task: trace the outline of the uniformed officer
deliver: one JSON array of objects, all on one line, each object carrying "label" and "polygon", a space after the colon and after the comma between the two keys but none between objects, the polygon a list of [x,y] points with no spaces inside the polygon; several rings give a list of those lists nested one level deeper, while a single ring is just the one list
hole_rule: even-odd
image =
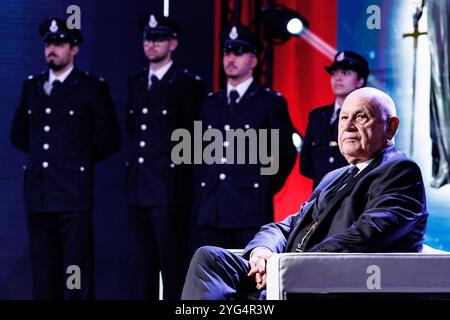
[{"label": "uniformed officer", "polygon": [[25,168],[24,196],[29,232],[34,298],[39,299],[89,299],[94,297],[92,216],[94,185],[94,164],[118,151],[120,147],[120,132],[114,105],[110,96],[107,83],[102,79],[81,71],[73,64],[83,38],[80,30],[67,28],[65,19],[53,18],[44,21],[40,26],[39,33],[45,44],[45,56],[50,71],[34,76],[30,76],[24,83],[20,102],[14,117],[10,134],[11,141],[18,148],[28,154],[28,163]]},{"label": "uniformed officer", "polygon": [[179,68],[172,59],[172,53],[177,47],[181,30],[179,25],[173,18],[150,14],[145,17],[143,25],[143,49],[149,63],[147,67],[130,78],[128,84],[128,100],[126,126],[129,138],[127,142],[128,153],[126,179],[126,196],[128,207],[128,214],[130,242],[129,247],[128,280],[131,298],[136,299],[157,299],[159,290],[159,270],[162,274],[164,299],[179,299],[188,265],[187,240],[187,228],[192,202],[192,169],[187,166],[174,164],[171,159],[171,151],[176,142],[171,142],[171,133],[178,128],[191,129],[205,95],[204,85],[200,78],[191,74],[188,70]]},{"label": "uniformed officer", "polygon": [[335,101],[328,105],[316,108],[310,112],[308,123],[300,155],[300,170],[301,174],[309,178],[313,179],[313,189],[317,186],[326,173],[349,164],[347,162],[340,152],[337,144],[338,124],[338,118],[341,107],[348,94],[357,89],[365,86],[369,73],[368,62],[364,57],[357,53],[350,51],[339,51],[335,56],[333,63],[324,69],[331,75],[331,87],[335,97]]},{"label": "uniformed officer", "polygon": [[[260,132],[261,129],[272,130],[279,130],[279,171],[274,175],[261,175],[262,161],[252,164],[249,160],[249,152],[260,149],[251,148],[247,140],[245,145],[246,163],[240,164],[234,159],[224,156],[219,163],[204,164],[195,170],[195,184],[197,203],[195,208],[199,239],[195,245],[213,245],[229,248],[243,248],[252,238],[262,225],[273,221],[273,195],[280,190],[291,171],[296,157],[296,150],[292,142],[292,135],[295,131],[291,122],[286,101],[280,94],[259,85],[253,77],[253,71],[258,63],[258,56],[262,50],[262,46],[256,37],[247,29],[237,24],[225,29],[221,34],[223,49],[223,67],[228,79],[226,87],[215,93],[211,93],[202,106],[200,118],[204,129],[219,129],[224,137],[223,154],[227,154],[226,149],[234,146],[234,156],[243,151],[238,149],[236,141],[226,141],[226,131],[239,129]],[[261,134],[258,139],[264,139]]]}]

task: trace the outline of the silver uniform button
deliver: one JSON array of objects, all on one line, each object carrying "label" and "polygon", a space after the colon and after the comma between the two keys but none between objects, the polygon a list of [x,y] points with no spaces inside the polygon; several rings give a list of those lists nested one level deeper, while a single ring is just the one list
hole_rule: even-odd
[{"label": "silver uniform button", "polygon": [[202,188],[206,186],[206,183],[205,182],[201,182],[201,184],[200,184]]},{"label": "silver uniform button", "polygon": [[225,131],[231,130],[230,129],[230,125],[226,124],[224,127]]},{"label": "silver uniform button", "polygon": [[70,110],[69,113],[70,116],[73,116],[74,115],[74,111],[72,110]]},{"label": "silver uniform button", "polygon": [[207,128],[210,129],[212,128],[212,125],[208,125]]},{"label": "silver uniform button", "polygon": [[139,144],[140,147],[142,148],[146,146],[146,142],[144,141],[140,141]]},{"label": "silver uniform button", "polygon": [[227,159],[224,157],[221,158],[221,163],[224,164],[227,162]]},{"label": "silver uniform button", "polygon": [[229,142],[228,141],[224,141],[223,145],[225,146],[223,147],[228,147],[229,146]]},{"label": "silver uniform button", "polygon": [[80,168],[81,173],[82,172],[86,171],[85,170],[85,169],[82,165]]},{"label": "silver uniform button", "polygon": [[163,115],[166,115],[167,114],[167,110],[165,109],[163,109],[162,112]]},{"label": "silver uniform button", "polygon": [[244,129],[249,129],[250,127],[249,123],[248,125],[247,123],[244,127],[246,128]]},{"label": "silver uniform button", "polygon": [[219,176],[220,181],[221,180],[225,180],[226,179],[226,175],[223,173],[222,172]]},{"label": "silver uniform button", "polygon": [[50,114],[51,112],[51,108],[46,108],[45,111],[46,114]]},{"label": "silver uniform button", "polygon": [[47,168],[49,165],[49,163],[45,161],[42,163],[43,168]]},{"label": "silver uniform button", "polygon": [[50,130],[50,126],[46,125],[47,126],[43,126],[45,127],[43,128],[45,132],[49,132]]},{"label": "silver uniform button", "polygon": [[24,171],[25,169],[26,171],[27,167],[25,165],[22,167]]},{"label": "silver uniform button", "polygon": [[171,163],[170,166],[171,168],[175,168],[175,164]]},{"label": "silver uniform button", "polygon": [[144,158],[143,157],[139,157],[138,160],[138,161],[140,164],[144,163]]},{"label": "silver uniform button", "polygon": [[142,108],[142,112],[143,114],[147,114],[148,113],[148,109],[146,108]]},{"label": "silver uniform button", "polygon": [[29,116],[30,115],[32,114],[32,110],[30,108],[28,111]]},{"label": "silver uniform button", "polygon": [[141,125],[141,130],[144,131],[147,129],[147,126],[144,124]]},{"label": "silver uniform button", "polygon": [[329,159],[329,163],[333,163],[335,159],[333,158],[335,157],[329,157],[328,161]]},{"label": "silver uniform button", "polygon": [[132,110],[131,108],[129,111],[129,114],[133,114],[134,112],[133,108]]},{"label": "silver uniform button", "polygon": [[43,149],[46,150],[50,149],[49,148],[49,144],[48,143],[44,143],[43,145]]},{"label": "silver uniform button", "polygon": [[255,183],[253,184],[254,188],[259,188],[259,183]]}]

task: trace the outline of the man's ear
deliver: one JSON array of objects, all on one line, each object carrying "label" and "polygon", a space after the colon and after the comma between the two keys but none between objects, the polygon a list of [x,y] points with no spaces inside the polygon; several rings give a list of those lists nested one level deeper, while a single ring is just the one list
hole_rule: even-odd
[{"label": "man's ear", "polygon": [[178,40],[176,39],[171,39],[170,42],[170,51],[174,51],[177,47],[178,45]]},{"label": "man's ear", "polygon": [[399,125],[399,118],[395,116],[391,116],[388,121],[387,135],[389,140],[391,140],[394,136],[396,132]]},{"label": "man's ear", "polygon": [[71,49],[71,51],[74,58],[78,53],[79,49],[79,47],[77,46],[73,46]]},{"label": "man's ear", "polygon": [[363,87],[365,83],[365,79],[361,77],[362,78],[358,78],[357,87],[357,88],[361,88]]}]

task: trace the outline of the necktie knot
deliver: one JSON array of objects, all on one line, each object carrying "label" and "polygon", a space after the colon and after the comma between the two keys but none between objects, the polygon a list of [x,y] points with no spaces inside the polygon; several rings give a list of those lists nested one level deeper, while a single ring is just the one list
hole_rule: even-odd
[{"label": "necktie knot", "polygon": [[157,76],[153,74],[152,76],[151,74],[148,85],[148,89],[149,89],[155,85],[160,81]]},{"label": "necktie knot", "polygon": [[229,94],[230,105],[233,105],[237,104],[237,100],[239,97],[239,92],[238,94],[237,90],[231,90]]}]

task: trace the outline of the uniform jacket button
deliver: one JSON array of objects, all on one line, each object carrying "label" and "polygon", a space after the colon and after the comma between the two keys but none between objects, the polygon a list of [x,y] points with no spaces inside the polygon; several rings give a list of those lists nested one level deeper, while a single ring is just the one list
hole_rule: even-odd
[{"label": "uniform jacket button", "polygon": [[138,160],[138,161],[140,164],[144,163],[144,158],[143,157],[139,157]]},{"label": "uniform jacket button", "polygon": [[223,173],[222,172],[219,176],[220,181],[221,180],[225,180],[226,179],[226,175]]},{"label": "uniform jacket button", "polygon": [[333,163],[334,161],[334,157],[329,157],[329,163]]},{"label": "uniform jacket button", "polygon": [[48,143],[44,143],[43,145],[43,149],[46,150],[50,149],[49,148],[49,144]]},{"label": "uniform jacket button", "polygon": [[49,107],[45,109],[45,113],[48,114],[52,113],[51,112],[51,107],[50,109]]},{"label": "uniform jacket button", "polygon": [[44,127],[44,131],[47,132],[51,131],[50,130],[50,126],[46,125]]},{"label": "uniform jacket button", "polygon": [[82,172],[86,171],[85,170],[85,169],[82,165],[80,168],[81,173]]},{"label": "uniform jacket button", "polygon": [[146,124],[141,124],[141,130],[144,131],[148,128],[147,127]]},{"label": "uniform jacket button", "polygon": [[143,114],[147,114],[148,113],[148,109],[144,107],[143,109],[142,107],[142,112]]},{"label": "uniform jacket button", "polygon": [[43,168],[47,168],[49,165],[50,164],[46,161],[45,160],[42,164]]},{"label": "uniform jacket button", "polygon": [[253,184],[254,188],[259,188],[259,183],[255,183]]},{"label": "uniform jacket button", "polygon": [[140,147],[142,148],[146,146],[146,142],[144,141],[140,141],[139,144]]},{"label": "uniform jacket button", "polygon": [[202,188],[206,186],[206,183],[205,182],[201,182],[201,184],[200,184]]}]

